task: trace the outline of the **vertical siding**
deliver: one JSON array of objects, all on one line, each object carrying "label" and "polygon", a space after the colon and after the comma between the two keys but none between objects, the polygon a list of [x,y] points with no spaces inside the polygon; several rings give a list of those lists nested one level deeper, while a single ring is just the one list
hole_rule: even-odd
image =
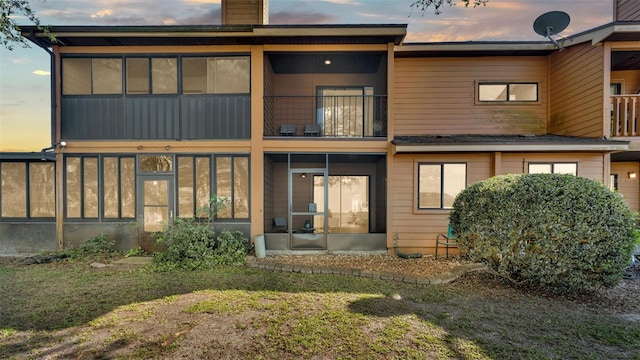
[{"label": "vertical siding", "polygon": [[124,102],[121,97],[87,98],[85,97],[72,97],[61,99],[61,139],[94,139],[113,138],[118,139],[123,135],[123,130],[125,127]]},{"label": "vertical siding", "polygon": [[491,155],[487,153],[481,154],[425,154],[415,155],[411,154],[395,156],[393,165],[394,177],[393,183],[389,185],[389,191],[393,192],[394,196],[391,204],[393,216],[391,227],[388,231],[393,235],[397,233],[400,247],[405,249],[431,252],[434,248],[437,234],[446,232],[448,222],[449,210],[430,210],[416,213],[416,199],[414,179],[415,162],[465,162],[467,166],[467,184],[469,185],[491,176]]},{"label": "vertical siding", "polygon": [[[547,129],[547,81],[548,63],[545,57],[480,57],[476,58],[395,58],[394,134],[401,135],[444,134],[545,134]],[[477,81],[537,82],[539,103],[531,104],[475,104]]]},{"label": "vertical siding", "polygon": [[[138,98],[129,98],[125,100],[125,130],[122,138],[127,139],[175,139],[179,138],[179,102],[177,97],[142,97]],[[117,137],[106,137],[105,134],[99,134],[101,139],[121,139]]]},{"label": "vertical siding", "polygon": [[634,0],[614,0],[617,2],[616,5],[615,17],[614,21],[636,21],[640,20],[640,1]]},{"label": "vertical siding", "polygon": [[191,95],[181,97],[181,138],[188,139],[250,139],[251,108],[250,103],[251,99],[249,95],[211,95],[201,96]]},{"label": "vertical siding", "polygon": [[560,135],[590,137],[603,137],[603,101],[605,85],[604,80],[604,61],[605,51],[603,46],[593,46],[589,43],[566,47],[563,51],[553,53],[550,58],[550,133]]},{"label": "vertical siding", "polygon": [[640,167],[638,162],[611,162],[611,174],[618,174],[618,190],[624,197],[628,204],[631,211],[640,211],[640,183],[637,176],[634,180],[627,177],[628,172],[634,172],[638,175],[640,175]]}]

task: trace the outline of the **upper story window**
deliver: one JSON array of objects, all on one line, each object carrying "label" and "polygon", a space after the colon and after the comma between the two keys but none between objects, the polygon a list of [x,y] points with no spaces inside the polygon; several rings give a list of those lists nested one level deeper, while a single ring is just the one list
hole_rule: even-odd
[{"label": "upper story window", "polygon": [[[120,95],[126,87],[126,95],[167,94],[226,94],[250,93],[250,58],[246,56],[220,56],[216,57],[145,57],[93,58],[62,58],[62,95]],[[126,74],[123,85],[123,70]]]},{"label": "upper story window", "polygon": [[66,95],[116,94],[122,94],[122,60],[119,58],[66,58],[62,60],[62,92]]},{"label": "upper story window", "polygon": [[528,172],[531,174],[540,173],[551,174],[549,173],[564,174],[570,174],[576,176],[577,174],[577,163],[573,162],[574,163],[529,163],[528,168]]},{"label": "upper story window", "polygon": [[126,58],[127,90],[127,94],[178,94],[177,67],[178,62],[176,58]]},{"label": "upper story window", "polygon": [[538,102],[538,83],[517,83],[495,82],[478,83],[478,102]]},{"label": "upper story window", "polygon": [[244,57],[186,57],[182,59],[182,82],[184,94],[216,94],[239,93],[250,93],[250,64],[249,57]]}]

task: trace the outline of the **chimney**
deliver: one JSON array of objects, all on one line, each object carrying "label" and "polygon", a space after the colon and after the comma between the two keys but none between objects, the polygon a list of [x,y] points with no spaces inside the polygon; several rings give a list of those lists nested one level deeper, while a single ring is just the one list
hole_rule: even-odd
[{"label": "chimney", "polygon": [[613,0],[614,8],[613,17],[613,21],[640,21],[640,1],[634,0]]},{"label": "chimney", "polygon": [[221,0],[221,25],[264,25],[268,24],[268,0]]}]

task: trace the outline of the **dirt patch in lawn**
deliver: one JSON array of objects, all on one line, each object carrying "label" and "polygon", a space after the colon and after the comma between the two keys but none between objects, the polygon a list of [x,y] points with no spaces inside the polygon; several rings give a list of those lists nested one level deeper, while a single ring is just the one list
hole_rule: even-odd
[{"label": "dirt patch in lawn", "polygon": [[[113,266],[94,268],[88,263],[63,262],[17,266],[14,259],[0,258],[0,303],[9,304],[0,308],[0,358],[63,358],[190,359],[213,358],[244,359],[296,359],[481,358],[581,358],[586,357],[633,358],[640,350],[640,296],[640,281],[622,281],[616,288],[580,296],[554,296],[531,289],[516,288],[488,272],[470,273],[447,285],[423,286],[340,275],[300,274],[233,267],[204,271],[158,274],[139,268]],[[343,255],[315,255],[311,256],[274,256],[259,260],[299,266],[357,269],[428,277],[466,263],[455,259],[403,259],[388,255],[357,256]],[[51,323],[47,328],[40,326],[45,322]]]}]

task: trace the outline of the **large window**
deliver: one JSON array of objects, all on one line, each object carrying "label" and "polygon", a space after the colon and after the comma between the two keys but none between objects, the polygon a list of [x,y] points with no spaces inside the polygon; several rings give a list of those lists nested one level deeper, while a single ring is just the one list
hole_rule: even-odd
[{"label": "large window", "polygon": [[317,123],[322,126],[322,135],[334,137],[360,137],[373,135],[373,104],[374,87],[346,88],[326,88],[322,87],[318,89],[318,100]]},{"label": "large window", "polygon": [[577,163],[529,163],[528,167],[528,171],[530,174],[539,173],[548,173],[570,174],[576,176],[577,174]]},{"label": "large window", "polygon": [[[329,185],[328,188],[328,224],[330,233],[368,233],[369,229],[369,176],[328,176]],[[318,204],[318,208],[324,208],[324,176],[314,176],[314,202]],[[315,226],[322,232],[322,217],[316,216],[314,219]]]},{"label": "large window", "polygon": [[178,92],[177,79],[177,58],[127,58],[126,63],[127,68],[126,72],[127,76],[127,94],[175,94]]},{"label": "large window", "polygon": [[98,157],[77,157],[67,157],[65,163],[66,193],[66,217],[80,219],[97,219],[99,214],[98,207]]},{"label": "large window", "polygon": [[418,166],[418,178],[417,182],[418,186],[418,209],[439,209],[452,208],[456,195],[466,187],[466,164],[462,163],[420,163]]},{"label": "large window", "polygon": [[103,157],[103,169],[102,173],[105,174],[103,184],[103,217],[106,219],[135,218],[136,205],[135,204],[135,157]]},{"label": "large window", "polygon": [[184,94],[217,94],[240,93],[250,93],[250,62],[248,57],[243,57],[191,57],[182,59],[182,85]]},{"label": "large window", "polygon": [[118,58],[66,58],[62,60],[62,91],[64,95],[118,94],[122,94],[122,60]]},{"label": "large window", "polygon": [[53,218],[55,215],[55,165],[51,162],[42,162],[6,162],[0,163],[0,217],[5,218]]},{"label": "large window", "polygon": [[538,101],[538,83],[510,83],[491,82],[487,83],[478,83],[478,101],[483,102],[534,102]]},{"label": "large window", "polygon": [[202,157],[180,156],[178,159],[178,216],[183,218],[196,216],[201,217],[207,216],[207,212],[202,210],[210,204],[208,204],[210,197],[210,157]]},{"label": "large window", "polygon": [[245,156],[216,156],[216,194],[218,198],[226,199],[226,206],[223,210],[218,212],[217,217],[224,219],[245,219],[249,218],[249,159]]}]

